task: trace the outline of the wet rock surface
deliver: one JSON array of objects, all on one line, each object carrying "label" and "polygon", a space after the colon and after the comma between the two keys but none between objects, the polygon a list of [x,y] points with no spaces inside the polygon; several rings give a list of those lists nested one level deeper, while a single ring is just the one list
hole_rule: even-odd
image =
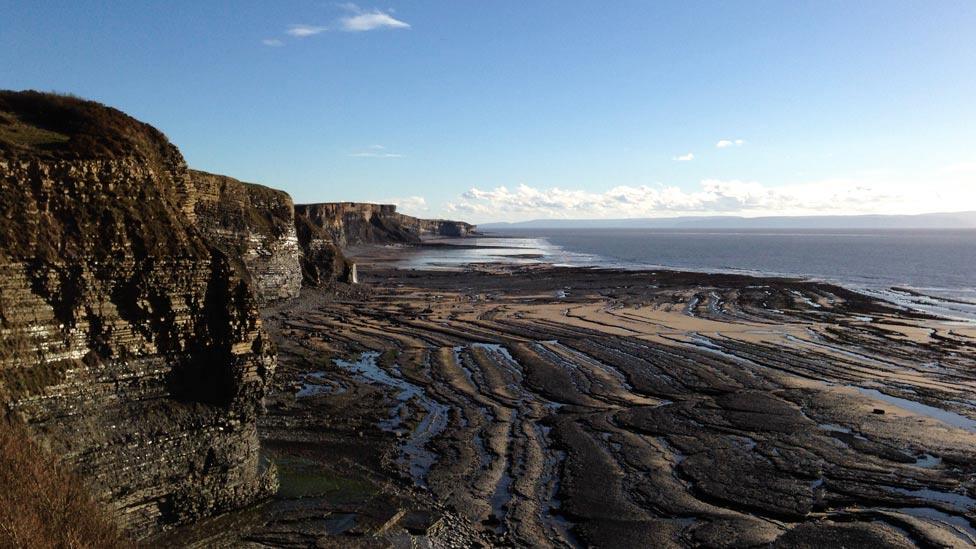
[{"label": "wet rock surface", "polygon": [[[275,541],[295,545],[430,546],[671,547],[959,547],[976,541],[976,435],[966,421],[974,417],[974,327],[911,314],[833,286],[784,280],[667,272],[625,272],[546,268],[494,268],[486,272],[418,272],[372,268],[360,271],[366,287],[349,287],[333,297],[312,293],[266,313],[281,350],[279,374],[260,429],[262,439],[281,469],[284,487],[293,470],[363,483],[353,498],[339,505],[345,494],[283,492],[234,543]],[[442,517],[426,530],[405,517]],[[323,520],[336,527],[324,534],[311,526]]]},{"label": "wet rock surface", "polygon": [[[112,109],[67,97],[2,92],[0,102],[0,391],[5,413],[25,421],[37,440],[76,467],[128,531],[157,545],[328,547],[486,546],[715,547],[951,547],[973,545],[976,538],[975,328],[897,309],[834,286],[728,275],[482,266],[469,272],[422,272],[363,266],[360,286],[338,286],[336,292],[310,291],[258,313],[258,303],[296,294],[296,239],[306,283],[333,283],[348,267],[338,246],[356,243],[416,243],[423,234],[465,235],[469,224],[411,219],[384,205],[309,205],[292,233],[284,193],[188,170],[178,151],[159,132]],[[272,393],[261,403],[278,362]]]}]

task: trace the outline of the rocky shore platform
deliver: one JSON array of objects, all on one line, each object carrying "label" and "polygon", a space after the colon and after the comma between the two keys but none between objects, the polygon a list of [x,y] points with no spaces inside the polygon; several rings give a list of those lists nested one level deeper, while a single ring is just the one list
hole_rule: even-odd
[{"label": "rocky shore platform", "polygon": [[417,546],[656,547],[957,547],[976,543],[976,327],[912,313],[835,286],[793,280],[661,271],[650,272],[493,265],[462,271],[412,271],[376,264],[360,266],[360,284],[329,294],[317,290],[265,311],[265,322],[280,348],[279,368],[259,426],[264,452],[277,463],[282,486],[276,499],[263,506],[179,531],[179,542],[200,545],[403,547]]}]

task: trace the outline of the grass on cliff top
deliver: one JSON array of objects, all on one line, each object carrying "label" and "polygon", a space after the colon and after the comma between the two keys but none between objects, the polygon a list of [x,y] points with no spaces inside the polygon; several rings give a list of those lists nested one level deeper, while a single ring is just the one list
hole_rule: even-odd
[{"label": "grass on cliff top", "polygon": [[151,126],[135,119],[118,110],[99,103],[67,95],[31,91],[0,91],[0,153],[42,157],[47,159],[104,158],[118,158],[135,154],[148,158],[156,158],[171,146],[163,134]]},{"label": "grass on cliff top", "polygon": [[290,204],[292,200],[287,193],[263,185],[243,182],[244,188],[249,196],[252,207],[249,212],[251,223],[264,232],[280,236],[293,225],[293,215]]},{"label": "grass on cliff top", "polygon": [[11,113],[0,112],[0,142],[6,143],[27,149],[44,148],[62,146],[70,140],[68,135],[48,130],[25,123]]},{"label": "grass on cliff top", "polygon": [[31,441],[24,428],[0,417],[0,547],[35,548],[119,548],[128,546],[106,512],[93,501],[83,483],[53,456],[44,451]]}]

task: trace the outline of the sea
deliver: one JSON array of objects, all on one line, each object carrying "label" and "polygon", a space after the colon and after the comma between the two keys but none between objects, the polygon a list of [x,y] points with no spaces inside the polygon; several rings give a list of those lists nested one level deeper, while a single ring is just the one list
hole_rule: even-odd
[{"label": "sea", "polygon": [[485,233],[485,237],[440,241],[464,246],[428,248],[407,260],[407,266],[414,268],[459,268],[466,264],[496,262],[519,264],[543,263],[567,266],[657,270],[668,269],[707,272],[728,272],[764,276],[781,276],[829,282],[882,298],[902,306],[958,320],[976,321],[976,229],[962,230],[717,230],[588,228],[584,229],[509,229]]}]

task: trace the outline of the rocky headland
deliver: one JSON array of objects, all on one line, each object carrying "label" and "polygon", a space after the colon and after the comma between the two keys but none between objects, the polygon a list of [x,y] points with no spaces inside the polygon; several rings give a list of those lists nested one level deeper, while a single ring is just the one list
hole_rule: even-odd
[{"label": "rocky headland", "polygon": [[397,212],[395,205],[341,202],[300,205],[296,207],[296,217],[317,228],[332,242],[341,247],[368,244],[421,244],[423,237],[465,237],[474,233],[475,226],[461,221],[420,219]]},{"label": "rocky headland", "polygon": [[[327,286],[343,276],[347,264],[340,250],[342,225],[328,224],[332,233],[317,241],[299,236],[309,225],[296,222],[293,201],[282,191],[189,169],[179,151],[159,131],[114,109],[76,98],[32,92],[1,92],[0,103],[0,394],[5,418],[25,425],[32,439],[75,470],[124,531],[137,540],[200,518],[249,505],[276,493],[277,480],[273,464],[261,456],[256,422],[277,363],[275,347],[262,325],[259,306],[299,296],[303,281]],[[420,219],[399,230],[395,221],[409,219],[386,207],[362,205],[391,213],[384,222],[390,233],[421,234],[429,229]],[[315,278],[308,276],[308,264],[314,265]],[[371,234],[377,243],[388,235]]]}]

